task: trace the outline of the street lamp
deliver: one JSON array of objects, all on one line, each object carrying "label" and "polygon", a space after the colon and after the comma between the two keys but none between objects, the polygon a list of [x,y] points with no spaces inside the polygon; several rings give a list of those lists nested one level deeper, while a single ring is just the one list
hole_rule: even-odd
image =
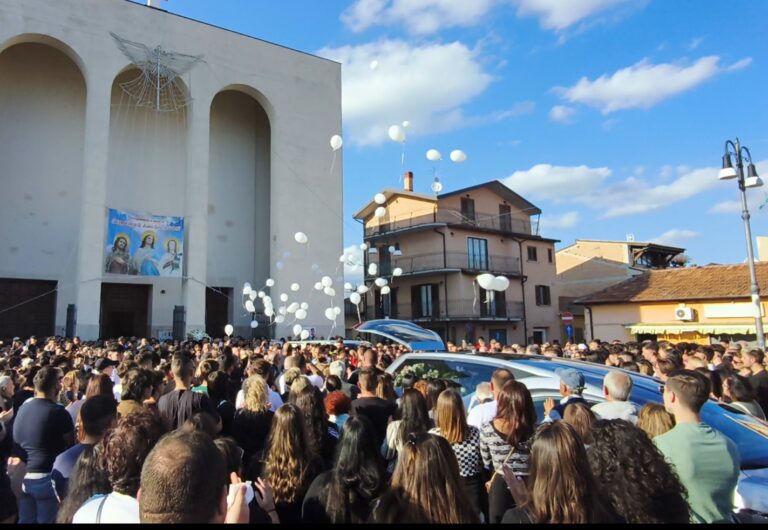
[{"label": "street lamp", "polygon": [[[742,205],[742,217],[744,224],[747,243],[748,261],[751,283],[751,294],[752,302],[755,307],[755,322],[758,347],[765,352],[765,337],[763,328],[762,311],[759,288],[756,276],[750,221],[750,216],[747,204],[746,189],[763,186],[763,181],[758,175],[748,147],[742,147],[737,137],[735,143],[729,140],[725,142],[725,151],[722,161],[722,168],[717,176],[722,180],[728,180],[736,178],[741,193]],[[743,159],[748,161],[747,177],[744,176]],[[736,167],[732,166],[731,155],[735,156]]]}]

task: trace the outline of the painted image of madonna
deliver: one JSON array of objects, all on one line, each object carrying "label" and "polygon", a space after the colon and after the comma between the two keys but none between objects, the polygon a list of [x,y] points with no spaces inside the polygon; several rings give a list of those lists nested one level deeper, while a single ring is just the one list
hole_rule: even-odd
[{"label": "painted image of madonna", "polygon": [[155,250],[156,234],[154,231],[147,231],[142,234],[140,248],[135,251],[132,262],[135,270],[137,274],[145,276],[159,276],[158,263]]}]

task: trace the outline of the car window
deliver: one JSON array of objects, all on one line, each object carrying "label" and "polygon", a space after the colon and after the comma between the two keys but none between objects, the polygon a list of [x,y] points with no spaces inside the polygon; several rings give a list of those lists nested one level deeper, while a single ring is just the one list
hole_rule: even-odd
[{"label": "car window", "polygon": [[396,387],[400,393],[400,379],[405,372],[413,372],[423,379],[430,378],[449,379],[458,384],[458,389],[464,399],[466,406],[473,395],[478,384],[482,382],[489,382],[496,366],[462,361],[411,358],[400,365],[394,374]]}]

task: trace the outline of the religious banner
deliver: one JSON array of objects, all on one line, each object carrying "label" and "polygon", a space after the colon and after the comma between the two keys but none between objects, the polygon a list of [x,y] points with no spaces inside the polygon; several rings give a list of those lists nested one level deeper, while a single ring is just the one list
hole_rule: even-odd
[{"label": "religious banner", "polygon": [[182,278],[183,273],[182,264],[184,233],[184,217],[161,216],[128,212],[113,209],[109,209],[104,272],[110,274],[174,277]]}]

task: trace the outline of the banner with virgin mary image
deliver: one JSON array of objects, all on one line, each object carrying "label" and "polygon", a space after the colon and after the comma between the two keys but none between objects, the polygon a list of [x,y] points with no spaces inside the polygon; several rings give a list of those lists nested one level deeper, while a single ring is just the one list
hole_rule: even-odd
[{"label": "banner with virgin mary image", "polygon": [[173,277],[181,278],[183,274],[184,217],[162,216],[109,209],[104,270],[106,274]]}]

